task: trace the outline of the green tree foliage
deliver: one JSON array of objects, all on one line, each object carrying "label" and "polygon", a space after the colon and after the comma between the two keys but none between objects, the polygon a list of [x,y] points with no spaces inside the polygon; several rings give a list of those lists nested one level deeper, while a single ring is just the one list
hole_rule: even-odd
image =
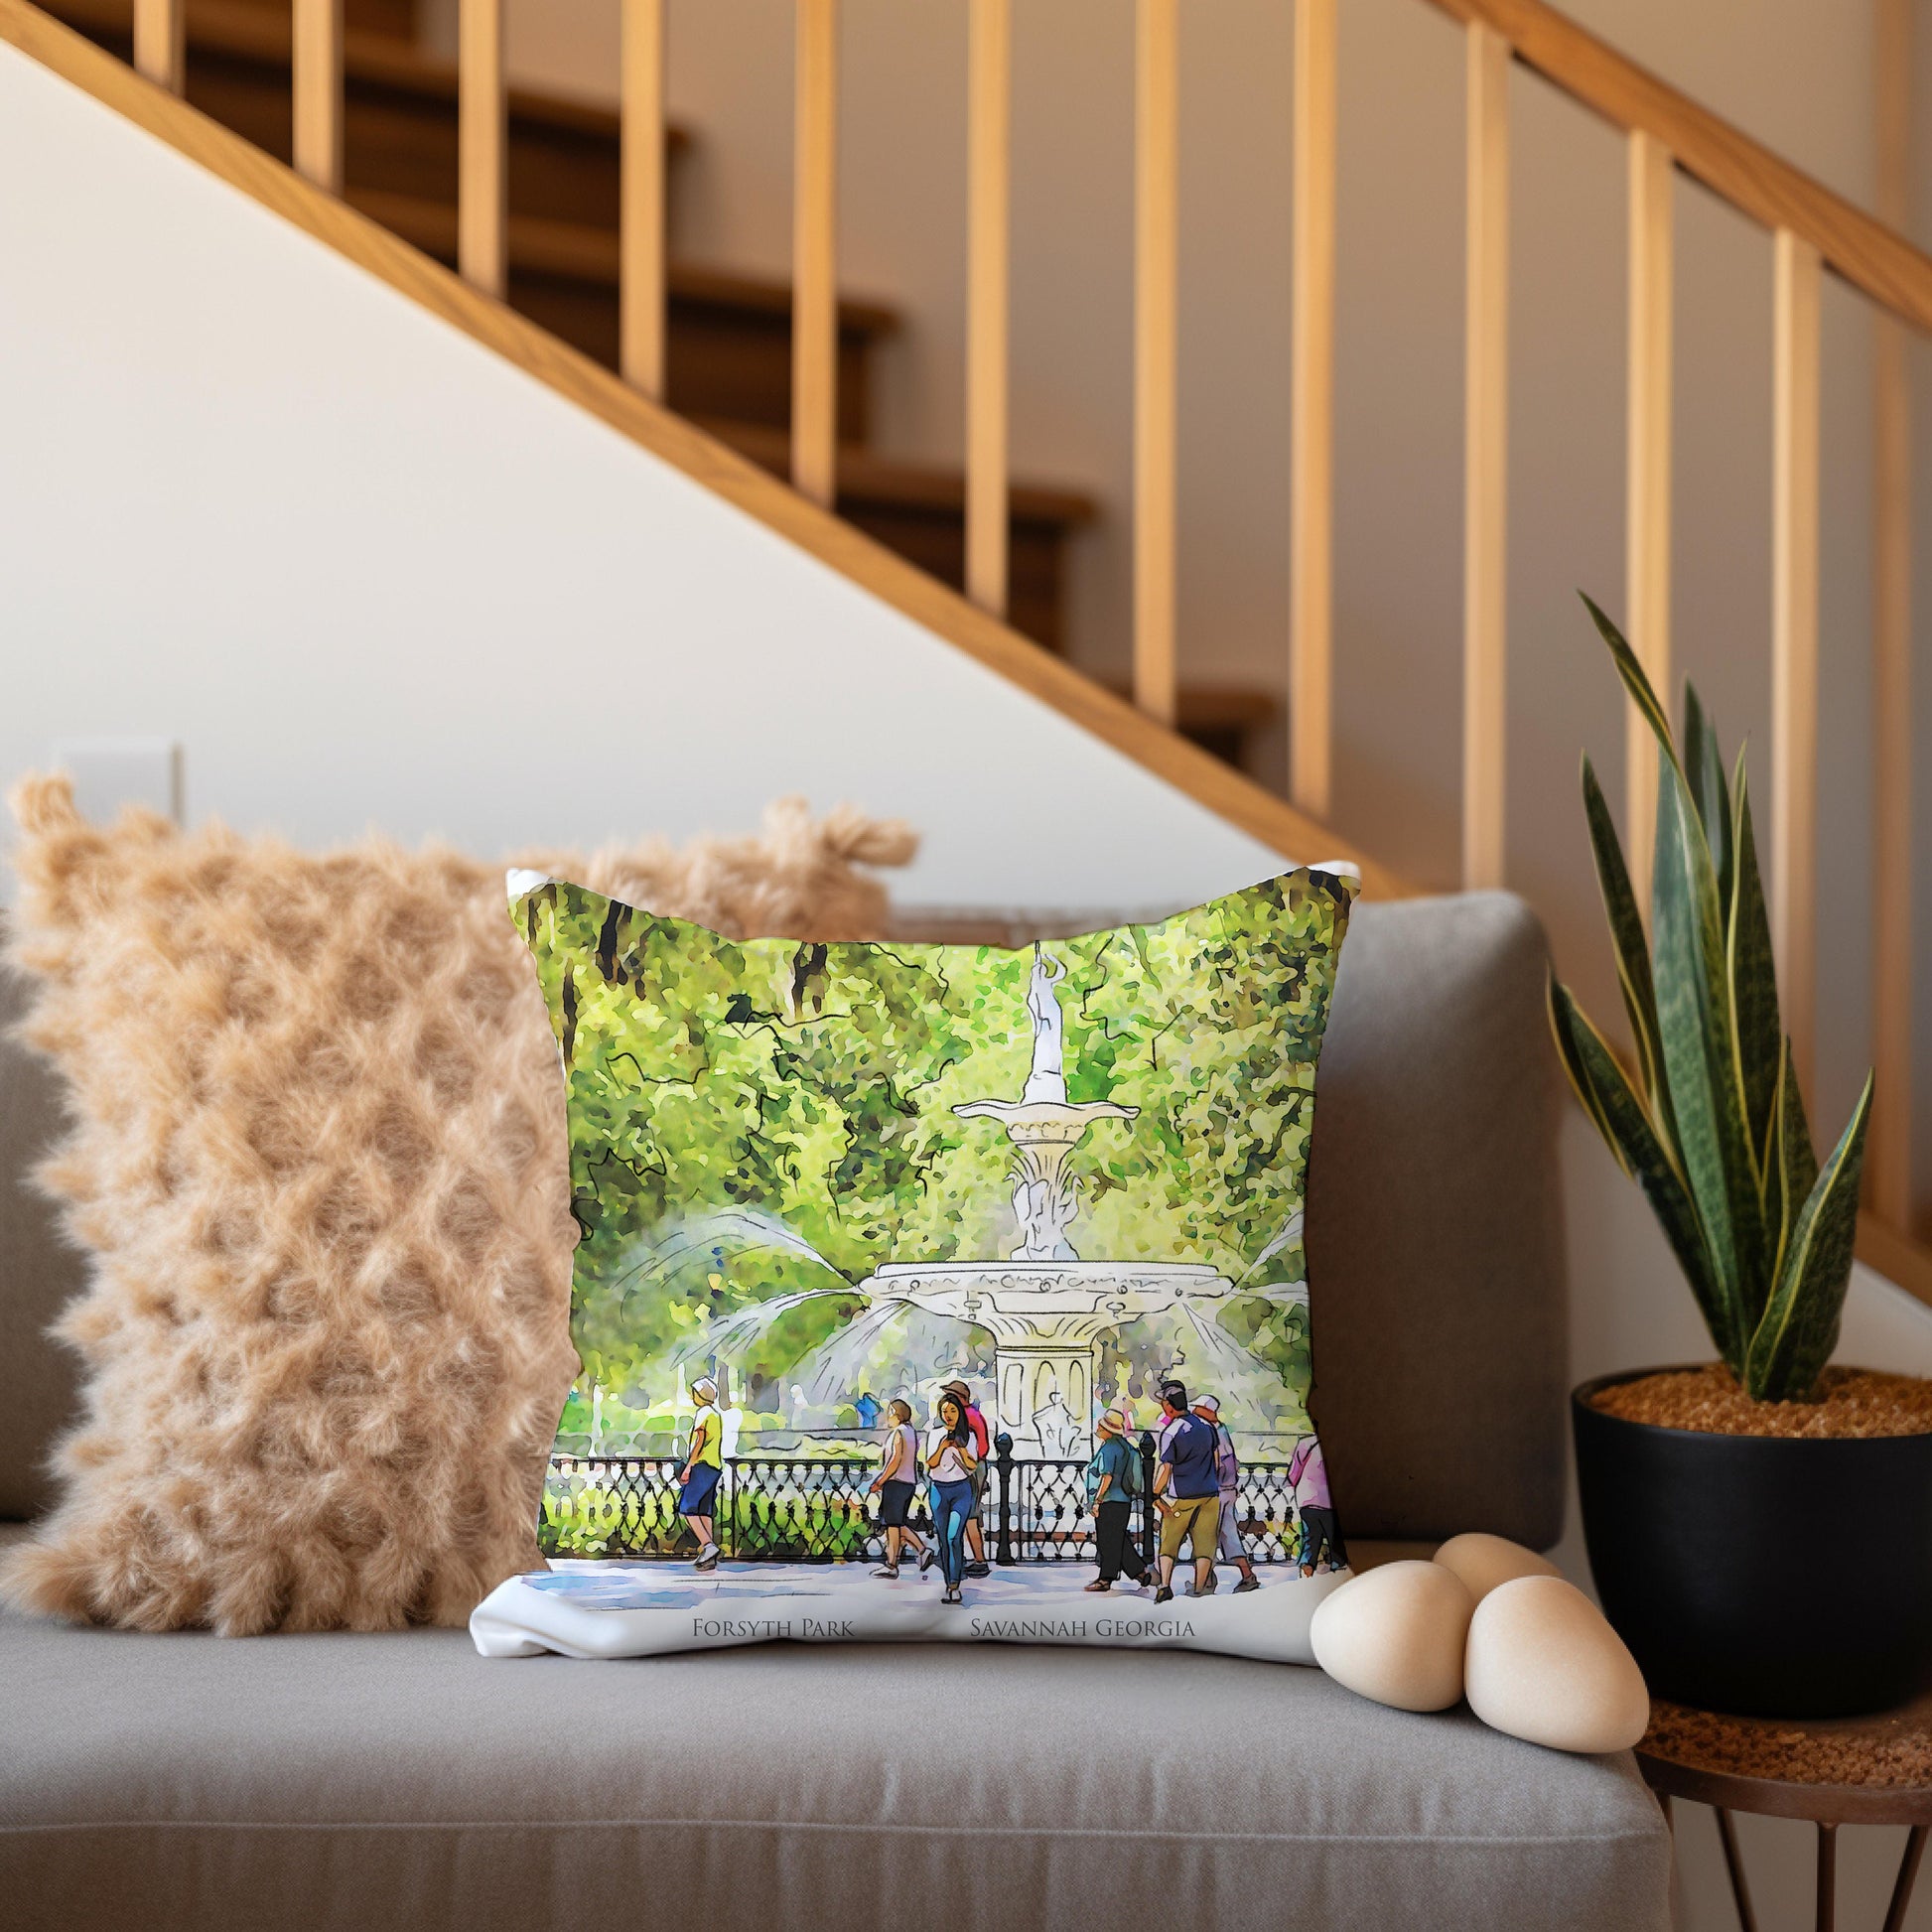
[{"label": "green tree foliage", "polygon": [[[1033,1041],[1026,1004],[1031,950],[726,940],[568,885],[546,884],[519,902],[569,1081],[573,1206],[580,1228],[573,1328],[592,1380],[621,1391],[710,1324],[790,1292],[841,1289],[775,1315],[743,1368],[778,1372],[865,1308],[856,1286],[885,1261],[1001,1257],[1013,1246],[1011,1147],[996,1120],[958,1118],[956,1103],[1020,1096]],[[1299,1215],[1318,1053],[1352,883],[1296,874],[1163,923],[1059,942],[1069,1097],[1138,1106],[1137,1120],[1098,1122],[1075,1157],[1085,1192],[1074,1236],[1083,1254],[1123,1260],[1205,1261],[1238,1278],[1266,1256],[1250,1287],[1301,1279]],[[1306,1369],[1306,1328],[1298,1345],[1276,1311],[1269,1351]]]}]

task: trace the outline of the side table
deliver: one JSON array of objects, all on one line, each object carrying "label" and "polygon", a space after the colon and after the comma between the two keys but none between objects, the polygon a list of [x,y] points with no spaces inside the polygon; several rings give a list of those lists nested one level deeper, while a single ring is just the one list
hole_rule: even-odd
[{"label": "side table", "polygon": [[1654,1700],[1650,1726],[1635,1752],[1639,1768],[1670,1819],[1674,1798],[1713,1807],[1742,1932],[1757,1931],[1732,1820],[1736,1812],[1806,1820],[1817,1827],[1816,1932],[1836,1932],[1836,1831],[1843,1824],[1903,1826],[1908,1834],[1882,1932],[1901,1932],[1932,1825],[1932,1696],[1894,1712],[1850,1720],[1778,1720],[1725,1716]]}]

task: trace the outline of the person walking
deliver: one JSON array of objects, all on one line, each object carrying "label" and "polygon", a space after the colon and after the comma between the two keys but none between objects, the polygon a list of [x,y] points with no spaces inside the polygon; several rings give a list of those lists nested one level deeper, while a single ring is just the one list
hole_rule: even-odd
[{"label": "person walking", "polygon": [[[1221,1560],[1237,1564],[1241,1577],[1232,1593],[1247,1593],[1261,1587],[1240,1537],[1238,1502],[1240,1467],[1230,1429],[1221,1421],[1218,1399],[1210,1395],[1198,1396],[1191,1412],[1215,1431],[1218,1503],[1217,1554]],[[1208,1594],[1218,1588],[1218,1580],[1210,1569]]]},{"label": "person walking", "polygon": [[[927,1468],[932,1497],[932,1513],[937,1553],[946,1586],[942,1600],[953,1605],[962,1601],[961,1587],[966,1568],[965,1545],[966,1529],[974,1504],[973,1472],[979,1462],[964,1401],[949,1387],[939,1394],[936,1423],[927,1449]],[[919,1569],[922,1574],[935,1559],[935,1552],[927,1549],[920,1554]]]},{"label": "person walking", "polygon": [[986,1560],[982,1522],[984,1498],[991,1468],[989,1425],[962,1377],[943,1385],[942,1393],[951,1393],[964,1404],[967,1423],[973,1434],[975,1456],[973,1509],[966,1526],[967,1561],[964,1574],[969,1577],[990,1576],[990,1566]]},{"label": "person walking", "polygon": [[869,1488],[881,1497],[880,1522],[885,1532],[885,1564],[873,1573],[874,1578],[897,1579],[900,1554],[907,1545],[923,1557],[926,1546],[909,1524],[909,1509],[917,1484],[917,1440],[908,1403],[896,1398],[887,1405],[888,1426],[884,1439],[882,1467]]},{"label": "person walking", "polygon": [[1123,1573],[1138,1587],[1150,1581],[1146,1564],[1132,1538],[1131,1522],[1133,1499],[1142,1491],[1141,1455],[1127,1439],[1119,1413],[1110,1410],[1101,1417],[1097,1427],[1099,1443],[1086,1474],[1095,1521],[1099,1576],[1083,1587],[1089,1592],[1106,1592]]},{"label": "person walking", "polygon": [[1316,1437],[1311,1434],[1299,1443],[1290,1459],[1288,1485],[1299,1506],[1304,1533],[1300,1570],[1304,1578],[1312,1577],[1324,1554],[1330,1574],[1345,1568],[1348,1562],[1331,1500],[1324,1456]]},{"label": "person walking", "polygon": [[715,1406],[719,1392],[710,1377],[701,1377],[691,1385],[691,1394],[697,1406],[692,1422],[689,1449],[680,1474],[677,1507],[701,1545],[693,1568],[701,1573],[715,1570],[720,1554],[714,1531],[715,1500],[722,1474],[722,1421]]},{"label": "person walking", "polygon": [[1183,1542],[1188,1545],[1195,1569],[1195,1595],[1211,1593],[1214,1545],[1218,1530],[1219,1504],[1215,1431],[1210,1424],[1190,1412],[1184,1385],[1172,1380],[1162,1384],[1163,1418],[1155,1482],[1156,1506],[1162,1517],[1159,1548],[1159,1585],[1155,1602],[1173,1600],[1172,1577]]}]

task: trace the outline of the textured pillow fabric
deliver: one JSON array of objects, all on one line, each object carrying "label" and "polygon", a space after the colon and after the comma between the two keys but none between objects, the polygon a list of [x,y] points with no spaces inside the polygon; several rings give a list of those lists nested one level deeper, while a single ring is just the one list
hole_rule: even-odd
[{"label": "textured pillow fabric", "polygon": [[[1311,1373],[1302,1208],[1316,1067],[1354,882],[1304,870],[1161,922],[1026,947],[737,942],[574,884],[512,880],[512,913],[533,949],[566,1076],[576,1253],[571,1321],[583,1368],[563,1410],[540,1528],[552,1572],[503,1586],[472,1621],[483,1649],[649,1650],[772,1635],[943,1635],[1181,1642],[1266,1656],[1305,1657],[1307,1615],[1345,1563],[1307,1404]],[[1133,1608],[1096,1617],[1116,1589]]]},{"label": "textured pillow fabric", "polygon": [[[31,780],[16,792],[22,896],[13,926],[14,956],[40,983],[24,1032],[65,1076],[72,1125],[40,1173],[91,1261],[90,1283],[59,1327],[84,1360],[83,1410],[57,1454],[64,1500],[8,1565],[6,1587],[31,1607],[148,1630],[203,1624],[224,1632],[461,1622],[484,1590],[534,1558],[530,1524],[556,1414],[574,1371],[565,1315],[571,1241],[553,1040],[501,906],[501,873],[441,849],[412,853],[375,838],[320,858],[211,825],[188,834],[147,813],[98,829],[78,818],[65,780]],[[844,811],[819,824],[793,802],[774,809],[762,839],[600,855],[586,870],[654,901],[745,929],[879,930],[887,913],[883,890],[854,864],[907,857],[909,835]]]}]

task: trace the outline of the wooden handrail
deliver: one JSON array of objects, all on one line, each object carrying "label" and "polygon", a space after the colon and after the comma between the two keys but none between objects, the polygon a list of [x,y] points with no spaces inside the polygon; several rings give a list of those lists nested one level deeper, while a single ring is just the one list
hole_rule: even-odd
[{"label": "wooden handrail", "polygon": [[843,522],[537,325],[481,292],[345,202],[325,194],[253,144],[139,76],[132,69],[25,0],[0,0],[0,41],[4,41],[758,520],[985,667],[1102,741],[1206,810],[1296,864],[1335,859],[1358,867],[1368,895],[1381,898],[1413,897],[1422,889],[1220,760],[1167,729],[848,523]]},{"label": "wooden handrail", "polygon": [[1787,229],[1817,250],[1826,265],[1852,286],[1926,333],[1932,333],[1932,258],[1885,225],[1622,55],[1542,0],[1427,0],[1438,10],[1463,23],[1485,25],[1506,38],[1516,59],[1625,133],[1644,131],[1662,143],[1680,169],[1769,230]]}]

